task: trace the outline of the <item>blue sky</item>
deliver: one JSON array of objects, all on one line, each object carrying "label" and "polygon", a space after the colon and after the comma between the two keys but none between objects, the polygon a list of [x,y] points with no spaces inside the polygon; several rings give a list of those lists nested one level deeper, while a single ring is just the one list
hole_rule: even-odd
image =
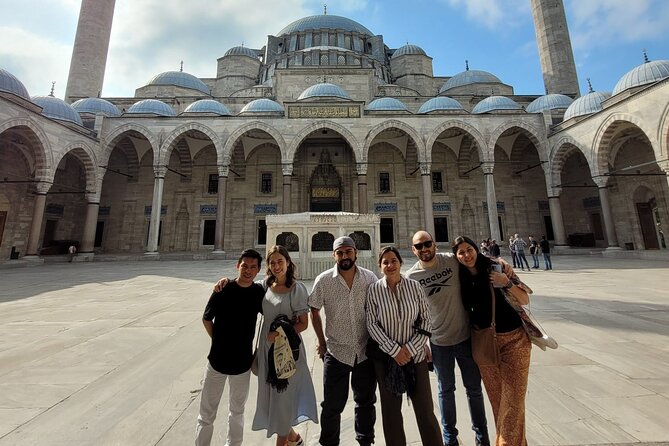
[{"label": "blue sky", "polygon": [[[184,70],[199,77],[215,77],[217,60],[228,48],[244,43],[247,47],[260,48],[265,44],[267,35],[276,33],[295,19],[323,12],[323,2],[303,0],[117,0],[103,95],[107,97],[130,96],[156,74],[170,70],[178,70],[180,61],[184,60]],[[340,0],[327,2],[328,13],[347,17],[357,21],[376,34],[381,34],[389,47],[396,48],[408,42],[420,46],[432,57],[435,75],[451,76],[463,70],[467,59],[471,68],[489,71],[514,88],[516,94],[543,94],[544,90],[529,0]],[[611,91],[620,77],[643,61],[642,49],[646,48],[651,60],[669,59],[669,0],[564,0],[582,94],[587,92],[586,78],[590,77],[596,91]],[[0,67],[10,71],[24,83],[31,95],[48,95],[52,81],[56,81],[55,96],[63,98],[80,4],[80,0],[0,0]]]}]

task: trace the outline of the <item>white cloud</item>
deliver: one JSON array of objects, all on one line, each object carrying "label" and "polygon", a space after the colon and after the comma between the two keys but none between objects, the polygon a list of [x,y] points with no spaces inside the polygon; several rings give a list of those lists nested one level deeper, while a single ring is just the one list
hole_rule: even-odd
[{"label": "white cloud", "polygon": [[498,29],[504,26],[513,26],[520,21],[524,21],[524,17],[529,13],[530,9],[528,0],[519,1],[517,0],[444,0],[454,9],[464,9],[468,18],[472,21],[479,24],[488,29]]}]

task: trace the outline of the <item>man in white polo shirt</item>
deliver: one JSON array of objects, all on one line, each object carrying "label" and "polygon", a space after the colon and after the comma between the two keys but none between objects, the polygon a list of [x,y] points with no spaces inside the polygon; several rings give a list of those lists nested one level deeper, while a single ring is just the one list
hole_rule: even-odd
[{"label": "man in white polo shirt", "polygon": [[[320,444],[324,446],[335,446],[340,444],[340,434],[341,414],[346,404],[349,391],[349,377],[355,403],[355,423],[356,439],[359,444],[367,446],[373,443],[374,439],[376,381],[372,361],[366,357],[365,351],[369,335],[366,325],[365,302],[368,287],[378,279],[371,271],[356,265],[357,251],[354,240],[349,237],[338,237],[333,244],[333,256],[337,265],[320,274],[316,279],[308,302],[311,309],[312,323],[318,339],[318,352],[324,363],[324,399],[322,403]],[[324,333],[320,312],[321,308],[325,311],[326,321]]]}]

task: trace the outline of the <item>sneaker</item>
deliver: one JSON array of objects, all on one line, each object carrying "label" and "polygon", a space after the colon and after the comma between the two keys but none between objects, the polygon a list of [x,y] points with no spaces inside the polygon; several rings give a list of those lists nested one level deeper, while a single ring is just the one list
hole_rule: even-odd
[{"label": "sneaker", "polygon": [[545,348],[557,349],[558,345],[557,341],[549,335],[544,334],[541,338],[537,337],[531,337],[531,342],[536,345],[544,351],[547,349]]}]

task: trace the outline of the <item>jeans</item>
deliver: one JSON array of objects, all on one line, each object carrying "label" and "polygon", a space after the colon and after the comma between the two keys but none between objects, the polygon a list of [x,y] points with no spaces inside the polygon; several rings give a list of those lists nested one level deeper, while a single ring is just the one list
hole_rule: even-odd
[{"label": "jeans", "polygon": [[539,268],[540,266],[539,262],[539,258],[538,254],[533,254],[535,253],[531,254],[533,261],[533,268]]},{"label": "jeans", "polygon": [[516,254],[519,268],[524,269],[523,262],[524,260],[525,266],[526,264],[528,270],[530,270],[529,264],[526,258],[524,251],[518,251]]},{"label": "jeans", "polygon": [[213,425],[224,389],[226,380],[230,380],[228,428],[226,446],[240,446],[243,440],[244,418],[244,411],[249,392],[250,371],[237,375],[228,375],[219,373],[208,363],[205,372],[202,391],[199,415],[197,421],[195,445],[200,446],[210,446],[213,433]]},{"label": "jeans", "polygon": [[552,270],[552,266],[551,257],[549,253],[543,253],[543,257],[545,265],[545,269],[550,270]]},{"label": "jeans", "polygon": [[434,367],[438,378],[438,394],[440,406],[444,445],[456,443],[458,432],[456,427],[455,380],[455,365],[456,359],[460,369],[468,400],[470,415],[477,441],[484,444],[489,443],[481,381],[481,377],[478,367],[472,358],[470,338],[460,343],[452,346],[440,346],[430,343]]},{"label": "jeans", "polygon": [[[349,377],[355,403],[354,420],[356,439],[360,444],[371,444],[374,440],[374,426],[376,419],[375,403],[376,399],[376,381],[373,363],[371,358],[356,364],[352,367],[339,361],[327,351],[324,357],[324,398],[322,403],[320,444],[326,446],[335,446],[340,444],[340,437],[341,415],[347,402],[349,390]],[[349,440],[344,444],[350,444]]]}]

